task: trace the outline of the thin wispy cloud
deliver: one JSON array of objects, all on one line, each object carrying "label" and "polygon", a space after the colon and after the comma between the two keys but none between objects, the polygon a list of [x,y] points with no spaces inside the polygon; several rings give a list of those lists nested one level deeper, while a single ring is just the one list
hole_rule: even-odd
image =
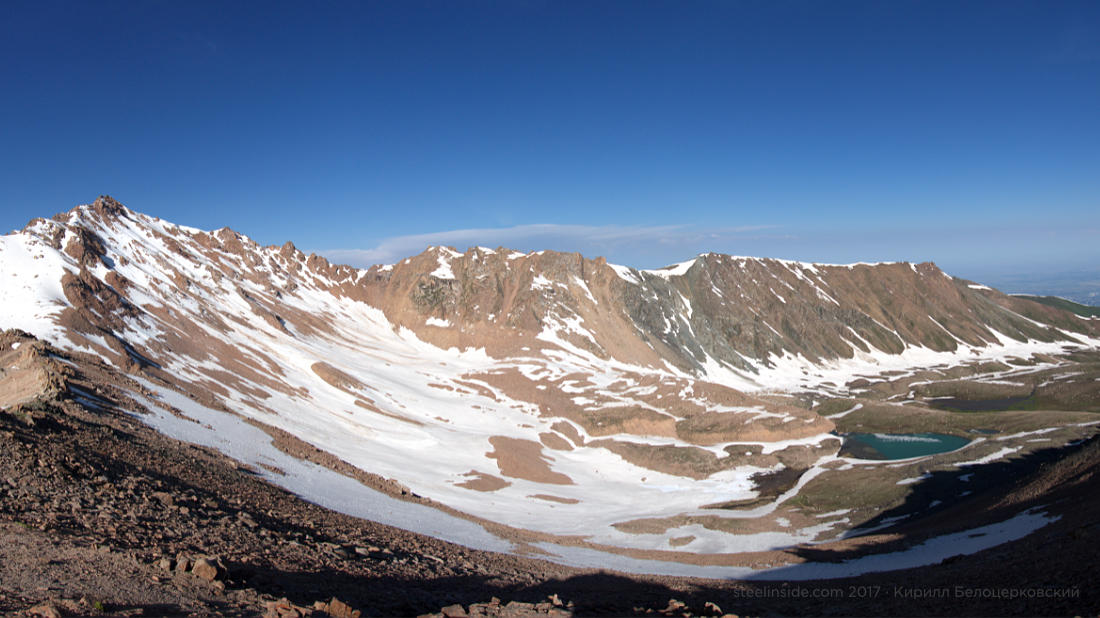
[{"label": "thin wispy cloud", "polygon": [[759,238],[759,233],[776,228],[772,225],[761,225],[705,229],[690,225],[629,226],[611,225],[599,226],[554,224],[529,224],[503,228],[480,228],[452,230],[387,238],[372,247],[362,248],[325,250],[317,252],[335,262],[361,267],[394,262],[421,252],[429,246],[444,245],[462,250],[473,246],[502,247],[523,251],[549,249],[559,251],[576,251],[588,257],[603,256],[613,260],[623,260],[635,265],[640,257],[649,266],[664,264],[665,254],[671,259],[683,258],[738,238]]}]

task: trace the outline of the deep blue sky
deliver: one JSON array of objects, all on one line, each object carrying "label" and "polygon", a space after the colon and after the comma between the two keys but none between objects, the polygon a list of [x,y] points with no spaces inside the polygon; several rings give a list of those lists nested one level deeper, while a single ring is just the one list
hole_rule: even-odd
[{"label": "deep blue sky", "polygon": [[331,255],[363,263],[396,259],[434,243],[576,250],[636,266],[655,267],[707,250],[820,261],[933,260],[953,273],[975,277],[1006,270],[1096,268],[1100,263],[1100,2],[489,2],[60,2],[7,2],[0,23],[0,177],[4,194],[0,225],[5,231],[109,193],[136,210],[206,229],[228,225],[269,245],[290,239],[306,251],[361,250]]}]

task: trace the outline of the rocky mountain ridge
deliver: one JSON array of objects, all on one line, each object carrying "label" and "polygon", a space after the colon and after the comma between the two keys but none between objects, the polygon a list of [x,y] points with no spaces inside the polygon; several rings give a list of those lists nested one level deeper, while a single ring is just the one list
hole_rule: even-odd
[{"label": "rocky mountain ridge", "polygon": [[[515,340],[559,338],[597,357],[658,367],[665,363],[702,378],[719,366],[732,369],[751,383],[756,373],[783,358],[800,357],[812,364],[876,353],[897,354],[912,346],[942,352],[999,344],[1002,340],[1075,341],[1073,334],[1097,335],[1096,325],[1049,307],[950,276],[931,263],[900,263],[828,265],[707,253],[666,269],[644,271],[570,254],[542,251],[526,254],[504,249],[431,247],[394,265],[378,265],[364,271],[330,263],[321,256],[304,254],[292,245],[263,247],[228,227],[209,233],[170,224],[136,213],[106,196],[91,204],[29,225],[22,231],[69,255],[81,269],[66,271],[61,285],[74,308],[91,304],[97,319],[66,314],[77,330],[96,330],[96,323],[137,318],[142,309],[125,298],[133,284],[112,267],[114,260],[159,260],[171,277],[175,295],[186,297],[193,288],[212,292],[223,277],[259,284],[264,294],[235,290],[263,318],[284,331],[288,320],[305,335],[324,328],[307,316],[283,309],[279,299],[303,286],[362,301],[381,309],[394,325],[407,327],[436,344],[484,348],[492,355],[515,353]],[[129,257],[125,247],[106,247],[101,233],[122,219],[132,222],[163,240],[165,252]],[[213,260],[200,281],[188,277],[178,262],[201,256]],[[100,329],[110,343],[116,330]]]},{"label": "rocky mountain ridge", "polygon": [[0,239],[2,326],[22,329],[64,350],[91,354],[134,377],[129,397],[151,425],[194,441],[207,440],[259,466],[273,482],[312,487],[286,471],[299,465],[279,449],[250,450],[215,436],[243,433],[242,420],[299,441],[347,467],[387,479],[450,514],[509,529],[506,534],[554,554],[576,547],[642,559],[759,551],[837,536],[854,521],[777,512],[778,505],[814,479],[851,465],[840,456],[836,421],[813,407],[813,398],[857,393],[868,376],[1096,348],[1098,322],[946,275],[933,264],[821,265],[707,254],[665,269],[641,271],[571,254],[435,247],[395,264],[354,270],[286,245],[263,247],[229,228],[206,232],[149,218],[105,197]]},{"label": "rocky mountain ridge", "polygon": [[[439,337],[459,344],[481,342],[486,324],[538,335],[548,330],[600,358],[633,359],[655,364],[667,362],[684,371],[705,377],[710,362],[740,371],[748,380],[781,357],[802,357],[812,364],[877,352],[897,354],[912,346],[941,352],[1000,343],[1003,338],[1046,341],[1072,339],[1058,328],[1073,333],[1095,333],[1094,327],[971,282],[951,277],[931,263],[828,265],[706,254],[667,269],[642,271],[570,254],[547,252],[524,254],[503,249],[472,248],[461,254],[448,247],[435,247],[397,264],[369,269],[367,279],[371,303],[384,308],[390,319],[416,329],[420,320],[457,325],[466,336]],[[623,343],[631,339],[640,340],[649,350]],[[566,328],[579,320],[586,328]]]}]

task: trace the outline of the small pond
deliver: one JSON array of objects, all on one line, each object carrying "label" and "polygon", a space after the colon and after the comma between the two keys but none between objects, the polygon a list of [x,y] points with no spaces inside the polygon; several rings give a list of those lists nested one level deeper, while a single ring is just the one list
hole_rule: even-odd
[{"label": "small pond", "polygon": [[889,434],[883,433],[849,433],[841,436],[844,440],[840,455],[865,459],[904,459],[957,450],[970,442],[968,438],[936,433]]}]

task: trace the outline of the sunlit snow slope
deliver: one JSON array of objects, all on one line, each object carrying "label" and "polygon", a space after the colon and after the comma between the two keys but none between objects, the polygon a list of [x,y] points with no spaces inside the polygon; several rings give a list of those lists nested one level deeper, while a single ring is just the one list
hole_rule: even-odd
[{"label": "sunlit snow slope", "polygon": [[707,254],[665,270],[641,271],[569,254],[435,248],[396,264],[359,270],[302,254],[291,245],[264,248],[230,229],[202,232],[132,212],[108,197],[0,238],[0,327],[24,329],[62,348],[92,352],[156,385],[169,384],[214,410],[220,408],[280,429],[369,473],[394,479],[416,493],[464,513],[524,530],[581,537],[589,543],[649,549],[710,553],[759,550],[812,540],[836,523],[739,535],[695,524],[638,533],[615,525],[632,520],[690,515],[750,519],[768,516],[776,503],[734,513],[702,506],[757,498],[753,474],[805,469],[793,493],[837,456],[833,422],[803,408],[761,398],[768,390],[805,389],[839,393],[856,374],[930,364],[1097,345],[1094,323],[951,277],[931,264],[818,265]]}]

